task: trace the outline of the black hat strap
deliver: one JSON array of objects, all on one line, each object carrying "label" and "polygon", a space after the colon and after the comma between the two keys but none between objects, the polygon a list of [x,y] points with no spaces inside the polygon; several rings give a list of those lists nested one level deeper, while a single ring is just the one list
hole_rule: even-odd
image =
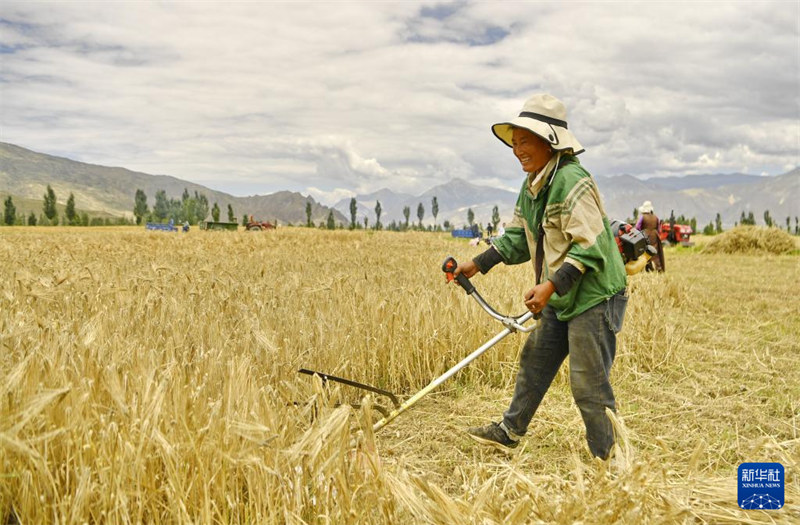
[{"label": "black hat strap", "polygon": [[520,112],[519,117],[525,118],[529,118],[544,122],[553,125],[568,129],[567,122],[562,120],[557,119],[536,113],[530,112]]}]

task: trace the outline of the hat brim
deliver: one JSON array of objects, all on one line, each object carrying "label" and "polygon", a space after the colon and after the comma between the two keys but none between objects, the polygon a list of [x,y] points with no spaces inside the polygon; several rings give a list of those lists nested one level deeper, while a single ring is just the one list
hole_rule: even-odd
[{"label": "hat brim", "polygon": [[530,131],[549,143],[553,150],[562,151],[571,150],[573,154],[577,155],[585,151],[583,147],[568,129],[556,125],[525,117],[517,117],[509,122],[497,123],[492,126],[493,134],[508,146],[512,148],[513,127],[522,128]]}]

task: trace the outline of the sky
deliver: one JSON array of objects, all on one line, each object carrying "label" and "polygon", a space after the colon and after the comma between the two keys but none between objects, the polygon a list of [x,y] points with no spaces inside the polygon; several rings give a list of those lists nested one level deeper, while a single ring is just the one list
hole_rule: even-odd
[{"label": "sky", "polygon": [[800,165],[800,2],[366,2],[15,2],[0,2],[0,141],[88,163],[121,167],[156,175],[170,175],[240,196],[288,190],[310,195],[325,204],[384,188],[416,195],[454,178],[516,190],[524,174],[510,150],[491,134],[491,125],[515,117],[529,95],[548,92],[565,102],[570,128],[586,149],[581,163],[596,176],[632,175],[638,177],[724,173],[779,175]]}]

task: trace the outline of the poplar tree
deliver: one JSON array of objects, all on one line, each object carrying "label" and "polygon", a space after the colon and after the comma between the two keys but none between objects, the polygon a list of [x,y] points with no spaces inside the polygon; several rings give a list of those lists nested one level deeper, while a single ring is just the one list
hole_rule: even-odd
[{"label": "poplar tree", "polygon": [[198,223],[205,220],[208,215],[209,211],[208,199],[205,194],[199,194],[196,190],[194,198],[196,202],[195,209],[195,218]]},{"label": "poplar tree", "polygon": [[7,225],[13,225],[16,220],[16,209],[12,198],[10,194],[4,202],[4,223]]},{"label": "poplar tree", "polygon": [[56,219],[57,214],[56,205],[56,196],[54,191],[48,183],[46,192],[44,195],[43,211],[48,220],[52,223],[54,219]]},{"label": "poplar tree", "polygon": [[137,189],[135,195],[135,200],[133,212],[136,219],[136,224],[140,225],[143,219],[149,212],[147,202],[147,197],[144,191],[140,189]]},{"label": "poplar tree", "polygon": [[355,229],[356,227],[357,204],[355,197],[352,197],[350,201],[349,208],[350,213],[351,217],[351,229]]},{"label": "poplar tree", "polygon": [[65,212],[65,216],[69,225],[75,225],[77,216],[75,206],[75,200],[74,196],[72,192],[70,192],[66,205]]},{"label": "poplar tree", "polygon": [[166,194],[165,190],[158,190],[155,195],[155,203],[154,205],[153,214],[158,221],[163,221],[167,216],[169,212],[169,203]]}]

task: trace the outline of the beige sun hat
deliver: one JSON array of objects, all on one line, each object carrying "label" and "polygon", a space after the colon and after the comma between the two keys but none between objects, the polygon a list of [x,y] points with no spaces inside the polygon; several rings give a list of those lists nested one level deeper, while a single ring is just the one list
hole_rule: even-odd
[{"label": "beige sun hat", "polygon": [[536,94],[529,98],[524,104],[518,116],[510,121],[494,124],[492,128],[493,134],[510,147],[512,146],[513,127],[517,127],[527,129],[540,137],[549,143],[553,150],[562,151],[570,150],[577,155],[585,150],[575,137],[568,129],[566,108],[560,100],[549,94]]},{"label": "beige sun hat", "polygon": [[642,213],[653,213],[654,211],[651,201],[645,201],[639,208],[639,212]]}]

